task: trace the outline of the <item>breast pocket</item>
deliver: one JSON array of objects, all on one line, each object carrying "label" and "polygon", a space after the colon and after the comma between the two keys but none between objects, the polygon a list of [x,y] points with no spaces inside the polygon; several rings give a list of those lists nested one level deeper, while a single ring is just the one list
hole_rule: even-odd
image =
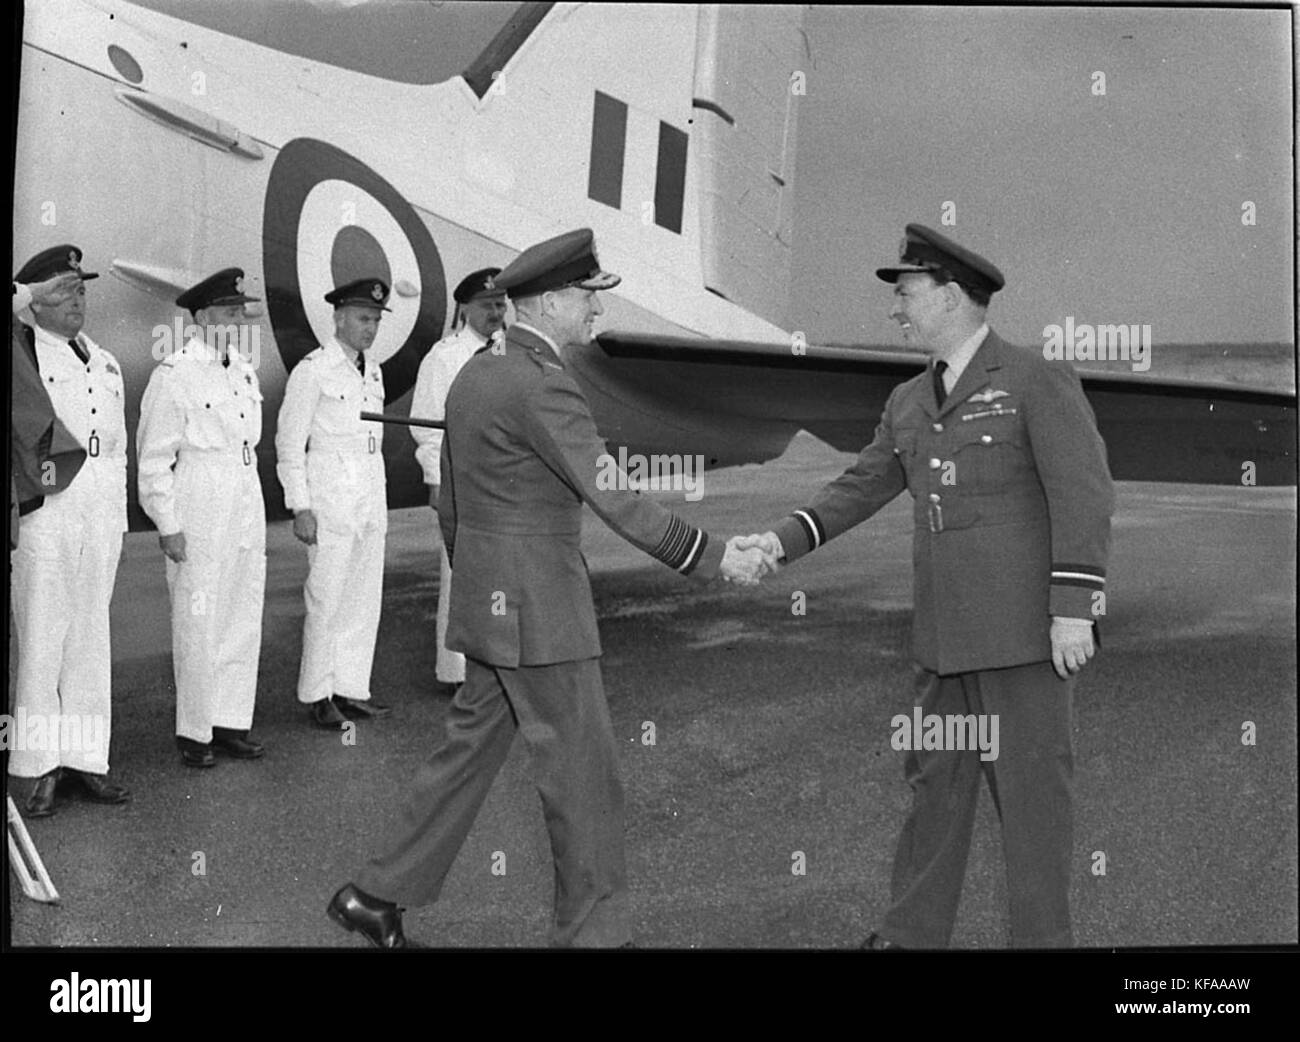
[{"label": "breast pocket", "polygon": [[961,423],[954,433],[954,442],[951,454],[956,487],[975,493],[1002,491],[1013,484],[1026,465],[1027,458],[1023,435],[1017,418],[1013,415]]},{"label": "breast pocket", "polygon": [[333,378],[322,382],[320,391],[321,395],[317,405],[316,421],[325,432],[331,435],[347,435],[355,432],[364,398],[353,381]]}]

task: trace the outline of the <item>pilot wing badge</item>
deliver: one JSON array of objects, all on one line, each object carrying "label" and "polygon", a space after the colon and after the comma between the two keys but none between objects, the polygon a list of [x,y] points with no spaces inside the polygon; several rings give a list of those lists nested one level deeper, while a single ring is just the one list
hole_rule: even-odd
[{"label": "pilot wing badge", "polygon": [[971,403],[991,403],[998,399],[1010,396],[1008,392],[1003,390],[989,389],[989,390],[974,393],[966,400]]}]

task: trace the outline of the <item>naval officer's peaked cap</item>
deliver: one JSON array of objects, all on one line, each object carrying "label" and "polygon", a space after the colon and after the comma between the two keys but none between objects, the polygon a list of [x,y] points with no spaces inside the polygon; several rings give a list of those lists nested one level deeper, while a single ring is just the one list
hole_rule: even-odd
[{"label": "naval officer's peaked cap", "polygon": [[388,285],[380,278],[362,278],[336,288],[324,296],[325,301],[337,309],[348,305],[373,307],[385,311],[392,311],[385,306],[390,292]]},{"label": "naval officer's peaked cap", "polygon": [[990,294],[1003,288],[1005,280],[998,268],[981,256],[963,247],[937,232],[919,224],[912,223],[906,226],[904,239],[900,247],[898,265],[876,269],[877,277],[889,283],[895,283],[901,274],[912,272],[929,272],[941,269],[946,270],[956,281],[969,288],[981,289]]},{"label": "naval officer's peaked cap", "polygon": [[217,272],[188,289],[175,299],[177,305],[192,312],[211,306],[240,304],[261,300],[244,294],[244,273],[242,269],[231,267]]},{"label": "naval officer's peaked cap", "polygon": [[584,228],[563,234],[529,247],[492,280],[496,288],[505,290],[512,299],[536,295],[548,291],[572,286],[594,290],[610,289],[621,282],[620,276],[601,270],[596,257],[592,229]]},{"label": "naval officer's peaked cap", "polygon": [[82,251],[73,244],[62,244],[42,251],[27,261],[13,278],[16,283],[30,284],[44,281],[57,275],[69,272],[75,273],[83,280],[98,278],[98,273],[84,271],[81,267]]},{"label": "naval officer's peaked cap", "polygon": [[494,280],[502,271],[497,267],[488,267],[472,272],[463,278],[452,293],[455,303],[463,305],[475,299],[504,296],[505,290],[495,285]]}]

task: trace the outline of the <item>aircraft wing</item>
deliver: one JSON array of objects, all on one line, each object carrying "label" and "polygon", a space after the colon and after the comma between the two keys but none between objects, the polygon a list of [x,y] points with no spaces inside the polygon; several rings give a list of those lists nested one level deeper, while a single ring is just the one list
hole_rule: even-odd
[{"label": "aircraft wing", "polygon": [[[913,353],[866,348],[741,342],[613,331],[605,333],[570,362],[590,402],[601,433],[610,443],[636,452],[703,455],[708,467],[762,462],[780,455],[800,428],[843,451],[856,452],[870,440],[891,389],[922,370],[924,362]],[[1229,485],[1289,486],[1297,484],[1297,407],[1295,394],[1226,383],[1155,377],[1139,373],[1081,371],[1083,386],[1096,415],[1115,479]]]}]

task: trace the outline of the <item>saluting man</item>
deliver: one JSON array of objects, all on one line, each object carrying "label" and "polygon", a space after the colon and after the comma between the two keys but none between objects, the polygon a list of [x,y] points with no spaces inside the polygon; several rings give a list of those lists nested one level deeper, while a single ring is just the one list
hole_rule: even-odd
[{"label": "saluting man", "polygon": [[980,749],[921,749],[918,735],[904,762],[905,776],[913,790],[913,806],[899,839],[892,875],[891,907],[864,948],[943,948],[949,944],[960,897],[982,771],[1001,819],[1013,946],[1062,947],[1073,943],[1068,901],[1073,851],[1071,701],[1075,675],[1094,654],[1094,622],[1104,611],[1104,588],[1114,497],[1105,448],[1074,369],[1005,343],[986,323],[986,306],[1005,278],[991,262],[922,225],[908,224],[898,266],[877,269],[877,277],[896,286],[891,316],[901,324],[906,341],[931,357],[926,371],[893,390],[873,438],[850,469],[761,539],[772,557],[794,561],[872,515],[906,489],[913,496],[915,593],[913,636],[918,700],[924,717],[997,716],[1001,744],[996,760],[983,761]]},{"label": "saluting man", "polygon": [[184,765],[207,768],[215,764],[214,752],[237,759],[255,759],[263,755],[263,746],[249,737],[255,705],[265,584],[265,512],[255,453],[262,431],[262,397],[253,363],[241,350],[241,331],[247,331],[244,304],[259,299],[244,293],[242,269],[227,267],[179,295],[175,303],[190,312],[195,322],[187,341],[158,364],[145,390],[137,433],[139,498],[142,507],[158,528],[172,608],[173,659],[177,696],[175,733]]},{"label": "saluting man", "polygon": [[[111,651],[109,610],[126,524],[126,440],[123,379],[117,361],[82,332],[86,313],[86,282],[99,276],[81,269],[82,251],[65,243],[37,254],[14,277],[17,284],[31,285],[69,271],[79,276],[75,289],[57,302],[33,298],[33,360],[61,428],[85,449],[84,462],[60,492],[55,484],[44,495],[31,495],[19,502],[20,534],[12,556],[13,608],[18,644],[15,715],[27,718],[26,740],[10,749],[9,774],[36,780],[25,807],[31,817],[53,814],[60,779],[76,786],[82,796],[99,803],[123,803],[131,797],[127,789],[108,780],[111,731]],[[32,721],[45,725],[39,741]]]},{"label": "saluting man", "polygon": [[381,412],[385,401],[381,367],[365,357],[375,340],[390,288],[379,278],[365,278],[337,287],[323,298],[334,307],[335,335],[295,366],[289,376],[276,432],[277,472],[288,508],[294,512],[293,532],[308,548],[309,571],[304,590],[306,612],[297,699],[310,706],[315,725],[341,731],[349,718],[386,717],[392,709],[371,700],[370,679],[381,609],[385,543],[388,520],[381,424],[360,420],[361,411]]},{"label": "saluting man", "polygon": [[[493,285],[492,279],[500,273],[500,268],[490,267],[471,272],[457,286],[452,294],[465,323],[452,334],[435,344],[421,362],[409,414],[414,418],[444,420],[447,394],[452,382],[468,359],[486,345],[490,337],[504,329],[507,306],[505,291]],[[436,680],[445,693],[453,694],[465,678],[465,660],[462,653],[448,649],[446,643],[450,604],[451,570],[445,547],[439,538],[440,574],[436,626]],[[442,430],[411,426],[411,433],[417,444],[416,456],[430,490],[429,502],[434,511],[435,530],[439,495]]]},{"label": "saluting man", "polygon": [[754,582],[765,564],[757,548],[743,554],[621,485],[603,490],[597,481],[609,458],[584,396],[563,363],[566,351],[591,342],[593,322],[603,311],[596,292],[618,285],[619,276],[600,270],[590,229],[577,230],[528,248],[494,280],[510,294],[519,318],[500,344],[481,350],[463,368],[448,396],[438,519],[455,570],[448,644],[467,656],[466,680],[448,709],[446,741],[422,767],[390,843],[328,905],[329,916],[381,947],[406,947],[399,906],[433,902],[519,729],[528,745],[554,854],[556,883],[552,943],[561,946],[620,946],[629,941],[623,799],[617,749],[598,665],[601,650],[587,569],[580,547],[583,502],[620,535],[684,576]]}]

